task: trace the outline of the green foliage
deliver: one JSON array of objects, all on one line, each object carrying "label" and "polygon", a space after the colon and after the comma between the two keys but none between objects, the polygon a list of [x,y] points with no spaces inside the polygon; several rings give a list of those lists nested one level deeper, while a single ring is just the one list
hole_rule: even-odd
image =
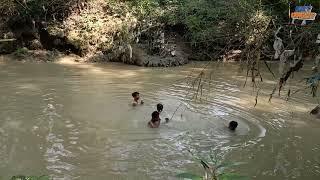
[{"label": "green foliage", "polygon": [[218,163],[215,167],[217,167],[214,169],[222,171],[225,169],[241,165],[246,164],[242,162],[222,162]]},{"label": "green foliage", "polygon": [[43,176],[45,175],[41,176],[31,176],[17,175],[19,176],[14,176],[9,180],[50,180],[50,177],[48,176]]},{"label": "green foliage", "polygon": [[318,0],[301,0],[299,4],[299,2],[296,4],[301,5],[310,4],[315,7],[319,7],[320,3],[320,1]]},{"label": "green foliage", "polygon": [[26,48],[18,48],[13,54],[18,57],[23,57],[27,55],[28,51],[28,49]]},{"label": "green foliage", "polygon": [[[151,32],[163,31],[164,27],[168,27],[178,31],[183,36],[185,41],[190,44],[194,51],[206,55],[211,54],[216,55],[220,55],[231,49],[243,49],[247,44],[254,45],[265,43],[268,38],[273,36],[273,31],[280,26],[288,22],[288,0],[177,0],[107,0],[101,1],[95,0],[29,0],[25,1],[7,0],[1,0],[0,5],[0,15],[11,16],[12,18],[21,17],[26,17],[30,19],[47,21],[54,20],[62,21],[66,25],[63,30],[68,29],[77,29],[72,33],[68,33],[72,38],[68,37],[71,42],[75,42],[82,47],[92,46],[89,44],[97,44],[99,50],[106,46],[110,46],[116,38],[126,42],[133,39],[134,35],[143,33],[149,34],[148,38],[156,36]],[[71,27],[67,22],[71,12],[78,12],[79,8],[86,12],[71,14],[80,17],[72,18],[80,21],[73,24],[77,28]],[[315,8],[319,8],[320,4],[320,0],[304,0],[300,4],[311,3]],[[130,26],[126,26],[122,24],[130,24],[127,15],[133,20],[137,21]],[[102,2],[106,6],[102,9],[99,8]],[[97,8],[91,7],[89,8],[88,4],[94,4]],[[95,43],[102,39],[107,39],[100,43]],[[116,33],[118,37],[110,38]],[[78,39],[86,41],[80,43]],[[109,16],[114,18],[105,19]],[[96,13],[94,9],[100,10]],[[77,37],[73,39],[73,34]],[[95,36],[99,38],[91,38]]]},{"label": "green foliage", "polygon": [[200,180],[204,179],[201,177],[203,176],[196,175],[189,173],[180,173],[182,174],[178,174],[176,177],[183,179]]},{"label": "green foliage", "polygon": [[218,179],[221,180],[247,180],[250,178],[236,174],[230,173],[226,173],[228,174],[222,174],[218,176]]},{"label": "green foliage", "polygon": [[320,79],[320,74],[318,73],[310,77],[306,78],[306,80],[307,84],[312,85],[316,85]]},{"label": "green foliage", "polygon": [[158,6],[159,6],[158,2],[155,0],[132,0],[133,5],[137,7],[138,11],[142,16],[146,16],[151,14],[154,9]]},{"label": "green foliage", "polygon": [[16,4],[14,0],[1,0],[0,3],[0,15],[9,16],[15,15]]},{"label": "green foliage", "polygon": [[59,20],[63,20],[68,13],[70,11],[77,6],[79,2],[80,4],[82,0],[29,0],[25,1],[13,0],[2,0],[2,2],[0,2],[0,14],[7,15],[18,15],[21,17],[25,17],[32,18],[40,20],[49,20],[53,18],[54,16]]},{"label": "green foliage", "polygon": [[[274,15],[276,18],[281,17],[287,17],[288,4],[286,0],[227,0],[229,1],[221,0],[173,0],[171,1],[165,1],[165,3],[159,3],[164,5],[166,10],[163,17],[164,22],[168,25],[173,26],[185,27],[184,36],[187,40],[189,40],[194,49],[202,51],[213,52],[218,50],[218,51],[228,43],[232,44],[242,39],[250,36],[248,30],[250,24],[249,19],[254,18],[258,11],[263,12],[264,16]],[[276,14],[275,12],[281,12]]]},{"label": "green foliage", "polygon": [[210,155],[209,159],[211,160],[207,161],[202,158],[200,158],[196,156],[189,151],[195,159],[197,161],[202,165],[204,172],[205,172],[203,176],[202,176],[187,172],[178,174],[177,177],[182,179],[201,180],[201,179],[208,180],[245,180],[249,179],[245,176],[242,176],[238,174],[228,172],[226,171],[232,167],[238,166],[243,164],[245,163],[239,162],[225,162],[221,161],[221,157],[217,155]]},{"label": "green foliage", "polygon": [[135,15],[142,21],[147,22],[151,22],[155,23],[156,22],[160,19],[163,14],[163,5],[161,5],[161,0],[126,0],[126,3],[132,8],[131,11],[135,12]]},{"label": "green foliage", "polygon": [[224,31],[227,29],[223,27],[226,26],[225,22],[228,21],[230,25],[234,21],[232,18],[232,12],[231,12],[234,1],[232,0],[227,2],[220,0],[215,1],[211,0],[201,0],[197,1],[189,0],[181,0],[178,2],[176,2],[176,8],[172,9],[176,12],[168,14],[167,18],[170,25],[174,25],[181,24],[187,28],[187,32],[184,36],[191,41],[193,45],[195,45],[204,41],[214,41],[215,37],[225,35],[230,30]]}]

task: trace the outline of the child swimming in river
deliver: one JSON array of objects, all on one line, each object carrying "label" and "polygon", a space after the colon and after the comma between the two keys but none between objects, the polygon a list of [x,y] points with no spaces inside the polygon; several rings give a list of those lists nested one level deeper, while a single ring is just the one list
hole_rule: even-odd
[{"label": "child swimming in river", "polygon": [[229,124],[228,128],[233,131],[235,131],[236,127],[237,129],[238,123],[235,121],[231,121]]},{"label": "child swimming in river", "polygon": [[[163,110],[163,104],[159,103],[158,105],[157,103],[157,111],[160,115]],[[165,118],[166,123],[168,123],[169,122],[169,118]]]},{"label": "child swimming in river", "polygon": [[140,100],[140,93],[138,92],[133,92],[132,94],[133,100],[132,106],[133,105],[134,106],[138,106],[136,105],[142,104],[140,105],[144,104],[144,101],[142,100]]},{"label": "child swimming in river", "polygon": [[148,123],[148,127],[151,128],[158,128],[160,125],[161,120],[159,115],[160,115],[158,111],[154,111],[151,116],[152,116],[152,118]]}]

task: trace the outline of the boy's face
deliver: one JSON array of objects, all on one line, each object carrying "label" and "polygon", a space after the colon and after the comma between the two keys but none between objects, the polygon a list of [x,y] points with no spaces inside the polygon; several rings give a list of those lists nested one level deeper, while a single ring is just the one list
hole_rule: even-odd
[{"label": "boy's face", "polygon": [[140,95],[139,94],[135,96],[134,99],[136,101],[138,101],[140,99]]}]

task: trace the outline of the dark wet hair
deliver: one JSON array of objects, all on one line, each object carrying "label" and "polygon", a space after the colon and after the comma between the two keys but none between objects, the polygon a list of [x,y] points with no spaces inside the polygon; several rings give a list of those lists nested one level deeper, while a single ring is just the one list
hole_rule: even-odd
[{"label": "dark wet hair", "polygon": [[229,129],[234,131],[237,127],[238,125],[239,124],[235,121],[231,121],[229,124]]},{"label": "dark wet hair", "polygon": [[158,105],[157,103],[157,110],[158,112],[162,112],[163,110],[163,106],[160,102]]},{"label": "dark wet hair", "polygon": [[155,111],[152,113],[152,122],[158,121],[157,120],[158,117],[159,119],[159,112]]},{"label": "dark wet hair", "polygon": [[133,92],[132,95],[132,97],[137,97],[135,96],[139,95],[139,92]]}]

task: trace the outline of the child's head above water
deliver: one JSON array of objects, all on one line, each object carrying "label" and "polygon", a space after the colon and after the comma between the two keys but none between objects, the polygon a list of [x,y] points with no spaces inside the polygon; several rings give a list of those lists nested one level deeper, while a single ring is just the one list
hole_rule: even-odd
[{"label": "child's head above water", "polygon": [[139,92],[134,92],[133,91],[132,96],[136,102],[137,101],[140,99],[140,96]]},{"label": "child's head above water", "polygon": [[154,111],[152,114],[152,118],[151,121],[154,122],[159,120],[159,112],[158,111]]},{"label": "child's head above water", "polygon": [[163,106],[160,102],[158,105],[157,103],[157,110],[159,113],[163,111]]},{"label": "child's head above water", "polygon": [[232,121],[229,123],[229,127],[228,128],[233,131],[237,128],[238,124],[236,121]]}]

